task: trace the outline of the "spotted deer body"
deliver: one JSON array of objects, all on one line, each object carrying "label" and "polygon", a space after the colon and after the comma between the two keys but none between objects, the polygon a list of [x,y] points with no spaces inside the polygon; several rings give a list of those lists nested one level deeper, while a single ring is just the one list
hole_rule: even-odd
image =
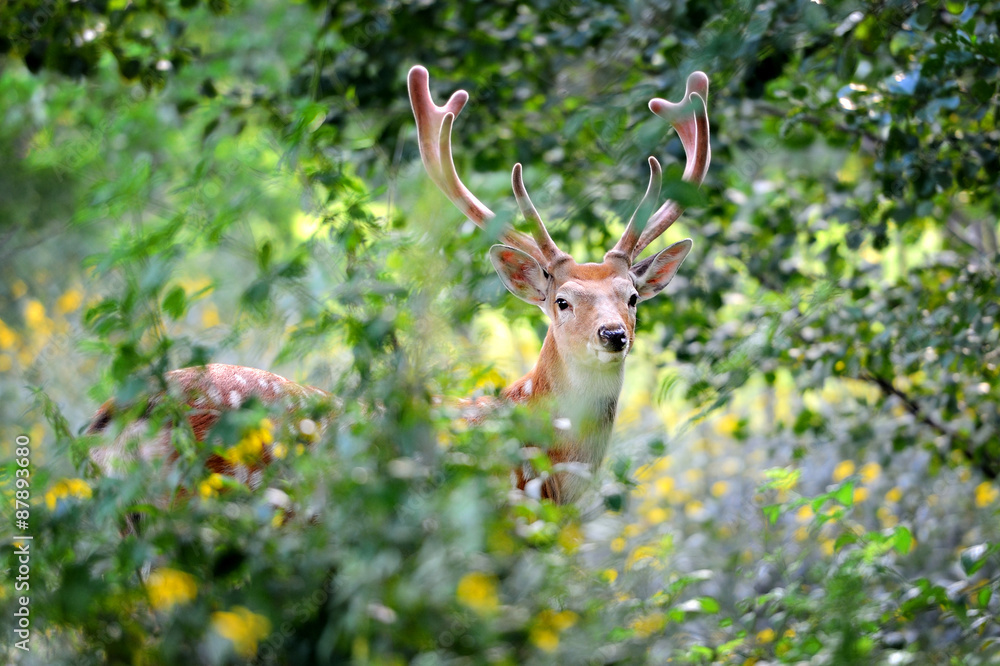
[{"label": "spotted deer body", "polygon": [[[202,367],[183,368],[166,373],[167,391],[189,406],[187,419],[196,441],[204,443],[211,428],[216,425],[224,412],[238,409],[253,398],[267,406],[289,410],[303,407],[311,400],[329,400],[330,394],[314,387],[298,384],[278,375],[258,369],[224,364],[209,364]],[[141,418],[128,422],[112,441],[90,448],[90,458],[105,476],[116,477],[126,473],[128,466],[136,461],[164,460],[170,464],[178,455],[171,442],[171,430],[169,426],[150,434],[149,416],[162,396],[157,395],[148,403],[146,411]],[[260,467],[253,464],[241,464],[214,453],[206,459],[206,466],[213,472],[224,474],[253,487],[259,485]],[[103,433],[114,420],[116,409],[114,401],[109,400],[101,406],[87,430],[90,435]],[[268,465],[272,460],[271,447],[264,446],[259,457],[259,465]],[[314,424],[318,433],[326,424],[321,421]]]},{"label": "spotted deer body", "polygon": [[[650,179],[647,191],[617,244],[597,263],[578,263],[553,243],[523,184],[521,164],[514,165],[511,181],[515,199],[530,228],[530,236],[505,227],[489,258],[507,289],[521,300],[541,308],[551,322],[536,365],[529,373],[503,390],[498,402],[537,406],[553,417],[556,441],[540,444],[553,463],[554,475],[539,474],[528,465],[514,471],[517,486],[533,495],[565,503],[577,499],[586,485],[585,477],[598,469],[608,450],[624,376],[624,361],[634,342],[637,304],[658,294],[674,276],[692,247],[691,240],[682,240],[638,262],[637,256],[681,215],[683,207],[671,200],[657,206],[662,172],[657,159],[649,157]],[[418,132],[418,146],[428,176],[449,200],[476,224],[483,228],[495,214],[470,192],[459,178],[452,157],[452,123],[469,98],[465,91],[455,92],[443,106],[436,106],[430,94],[428,72],[417,65],[408,74],[408,88]],[[209,366],[176,371],[167,376],[190,396],[191,422],[200,441],[221,411],[235,408],[252,394],[268,404],[327,393],[298,385],[270,373],[234,366]],[[707,109],[708,78],[698,71],[688,78],[684,100],[676,104],[654,98],[649,109],[675,126],[688,158],[683,179],[700,185],[711,161]],[[464,418],[473,423],[489,417],[498,400],[482,398],[465,402]],[[121,442],[94,457],[103,470],[124,453]],[[154,445],[149,454],[171,456],[168,437]],[[90,428],[96,432],[106,425],[110,407],[105,406]]]}]

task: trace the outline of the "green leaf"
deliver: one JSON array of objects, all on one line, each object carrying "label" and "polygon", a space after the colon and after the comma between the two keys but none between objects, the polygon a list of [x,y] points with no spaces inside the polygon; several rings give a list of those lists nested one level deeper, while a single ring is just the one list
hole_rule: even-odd
[{"label": "green leaf", "polygon": [[781,504],[773,504],[762,507],[763,512],[768,521],[771,525],[775,525],[781,513]]},{"label": "green leaf", "polygon": [[854,486],[854,482],[846,482],[833,493],[834,499],[846,507],[852,507],[854,502],[853,496]]},{"label": "green leaf", "polygon": [[914,546],[914,539],[909,529],[904,526],[897,526],[894,531],[893,546],[896,551],[902,555],[908,554]]},{"label": "green leaf", "polygon": [[162,302],[162,306],[164,310],[172,319],[177,320],[181,319],[185,313],[187,304],[186,293],[184,289],[178,286],[170,290]]},{"label": "green leaf", "polygon": [[961,552],[960,560],[963,571],[970,576],[976,573],[985,563],[987,559],[986,557],[991,550],[990,544],[986,543],[982,543],[965,549]]},{"label": "green leaf", "polygon": [[718,613],[720,609],[720,605],[717,600],[712,597],[706,596],[696,598],[701,604],[702,611],[706,613]]},{"label": "green leaf", "polygon": [[258,251],[257,258],[260,269],[265,272],[269,270],[271,263],[273,248],[271,241],[265,241]]},{"label": "green leaf", "polygon": [[854,544],[858,542],[858,537],[852,532],[843,532],[835,541],[834,546],[835,550],[840,551],[844,546]]}]

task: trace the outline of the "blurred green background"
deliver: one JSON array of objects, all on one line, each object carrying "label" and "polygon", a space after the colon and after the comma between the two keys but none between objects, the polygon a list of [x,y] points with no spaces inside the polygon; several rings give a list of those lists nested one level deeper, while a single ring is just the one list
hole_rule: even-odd
[{"label": "blurred green background", "polygon": [[[400,2],[10,1],[0,6],[0,438],[3,492],[14,536],[15,437],[31,437],[31,652],[13,646],[16,558],[5,551],[3,654],[12,663],[314,663],[401,664],[638,663],[997,664],[1000,434],[1000,283],[998,279],[1000,3],[898,1]],[[580,261],[597,260],[616,241],[646,186],[648,154],[665,163],[665,194],[683,198],[690,209],[651,249],[691,236],[695,249],[665,294],[641,306],[612,448],[596,492],[578,507],[558,507],[511,495],[507,472],[544,424],[517,410],[481,428],[467,429],[432,397],[493,393],[531,368],[547,324],[536,310],[507,295],[485,257],[493,238],[472,226],[430,184],[420,165],[404,76],[415,63],[427,66],[437,101],[463,87],[472,98],[456,124],[456,161],[467,184],[506,222],[521,225],[509,188],[510,166],[523,161],[528,188],[557,243]],[[84,426],[100,402],[141,398],[170,369],[210,361],[255,366],[332,391],[341,402],[334,427],[314,443],[268,425],[259,405],[238,412],[218,433],[220,452],[268,432],[286,453],[264,479],[292,497],[294,515],[277,514],[259,495],[204,471],[206,455],[179,431],[177,467],[142,466],[123,480],[99,479],[87,463]],[[698,195],[679,185],[684,153],[674,133],[645,107],[649,97],[680,98],[688,73],[708,72],[713,162]],[[140,535],[118,534],[128,512],[145,515]],[[148,499],[186,490],[195,498],[169,506]]]}]

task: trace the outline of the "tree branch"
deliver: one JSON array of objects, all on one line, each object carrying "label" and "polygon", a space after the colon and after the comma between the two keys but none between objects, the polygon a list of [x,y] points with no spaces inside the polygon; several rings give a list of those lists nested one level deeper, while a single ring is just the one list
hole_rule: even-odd
[{"label": "tree branch", "polygon": [[[884,395],[897,397],[909,413],[913,415],[918,421],[940,434],[948,438],[949,450],[957,450],[964,454],[970,462],[980,469],[985,476],[994,480],[1000,475],[1000,465],[997,461],[989,459],[978,453],[967,439],[952,431],[926,413],[914,399],[893,385],[892,381],[866,370],[861,372],[859,377],[863,380],[878,386]],[[942,452],[935,449],[935,454],[941,462],[947,462]]]}]

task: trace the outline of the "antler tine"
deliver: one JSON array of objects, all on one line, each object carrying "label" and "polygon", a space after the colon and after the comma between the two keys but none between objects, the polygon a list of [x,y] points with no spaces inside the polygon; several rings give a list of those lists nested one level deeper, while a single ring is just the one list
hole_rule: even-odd
[{"label": "antler tine", "polygon": [[[430,93],[428,72],[423,66],[415,65],[409,72],[407,80],[410,100],[418,131],[418,144],[422,161],[430,178],[448,199],[478,226],[485,229],[487,222],[496,215],[467,189],[459,177],[453,160],[451,135],[455,117],[461,112],[470,97],[465,90],[457,90],[443,106],[436,105]],[[508,228],[501,233],[500,240],[504,243],[528,253],[539,260],[544,260],[544,255],[528,236]]]},{"label": "antler tine", "polygon": [[635,254],[634,250],[644,229],[645,224],[640,228],[636,228],[636,220],[647,219],[653,209],[657,204],[662,181],[662,170],[660,164],[655,157],[650,156],[648,160],[650,171],[650,178],[646,193],[630,219],[623,235],[612,251],[622,254],[630,264]]},{"label": "antler tine", "polygon": [[546,262],[542,265],[547,267],[563,254],[551,238],[544,224],[532,203],[524,185],[522,175],[522,164],[516,163],[512,171],[512,187],[517,202],[522,214],[531,225],[531,232],[537,246]]},{"label": "antler tine", "polygon": [[452,160],[450,134],[454,118],[461,112],[469,97],[465,90],[457,90],[442,107],[434,104],[429,88],[429,74],[423,66],[412,67],[408,75],[408,87],[411,104],[418,130],[418,144],[422,160],[429,176],[442,192],[469,218],[481,226],[494,216],[493,212],[473,195],[459,179]]},{"label": "antler tine", "polygon": [[[697,70],[688,77],[685,95],[680,103],[672,103],[656,97],[648,104],[653,113],[669,121],[675,128],[682,142],[687,158],[683,179],[700,186],[707,172],[711,158],[709,121],[707,115],[707,104],[709,81],[706,74]],[[654,240],[660,236],[683,212],[684,208],[674,200],[668,200],[650,217],[632,252],[633,259]]]}]

